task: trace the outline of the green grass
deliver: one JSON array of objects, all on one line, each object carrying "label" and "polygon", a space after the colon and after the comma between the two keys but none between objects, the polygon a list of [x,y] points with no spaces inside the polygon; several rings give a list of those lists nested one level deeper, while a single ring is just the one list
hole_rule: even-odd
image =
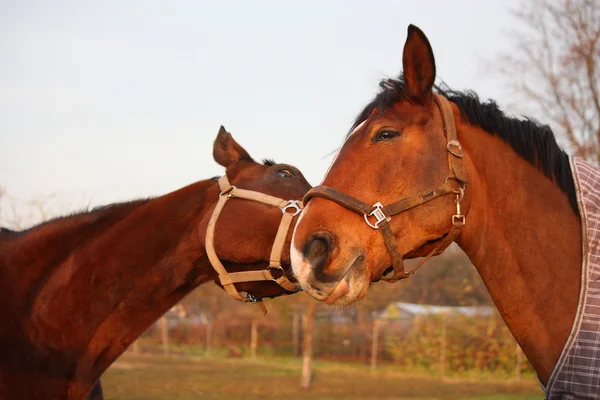
[{"label": "green grass", "polygon": [[428,400],[441,399],[494,400],[524,400],[543,399],[543,394],[536,381],[528,377],[520,381],[495,379],[487,375],[484,380],[450,378],[442,380],[422,374],[398,373],[389,368],[371,375],[367,367],[348,366],[342,363],[316,362],[311,389],[307,391],[299,389],[299,376],[300,364],[298,359],[261,359],[254,361],[243,359],[140,356],[124,355],[102,377],[105,400],[176,400],[207,399],[218,400],[233,399],[256,400],[275,399],[294,400],[375,399],[380,400],[403,399]]}]

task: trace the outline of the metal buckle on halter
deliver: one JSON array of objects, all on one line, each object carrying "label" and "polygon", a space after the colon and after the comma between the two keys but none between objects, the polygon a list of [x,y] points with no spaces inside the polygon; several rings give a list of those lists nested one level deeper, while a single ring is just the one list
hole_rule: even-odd
[{"label": "metal buckle on halter", "polygon": [[450,153],[459,158],[463,158],[464,156],[461,145],[460,144],[457,140],[449,140],[447,144],[447,149]]},{"label": "metal buckle on halter", "polygon": [[262,298],[258,296],[255,296],[249,293],[246,294],[246,299],[244,302],[254,303],[254,304],[258,303],[262,301]]},{"label": "metal buckle on halter", "polygon": [[227,195],[228,198],[234,197],[233,196],[232,190],[237,189],[237,187],[233,185],[219,193],[219,197],[224,196],[222,195]]},{"label": "metal buckle on halter", "polygon": [[295,216],[299,214],[302,210],[302,209],[299,204],[299,200],[289,200],[287,205],[283,206],[285,207],[280,207],[281,210],[284,215],[286,213],[288,209],[293,209],[295,210],[292,216]]},{"label": "metal buckle on halter", "polygon": [[458,192],[454,192],[457,194],[456,203],[456,214],[452,216],[452,225],[454,226],[456,225],[456,221],[462,221],[462,225],[466,225],[466,216],[462,214],[460,204],[464,196],[464,188],[462,187],[458,189]]},{"label": "metal buckle on halter", "polygon": [[[391,217],[386,216],[383,210],[383,206],[380,202],[376,202],[378,203],[373,204],[374,210],[367,214],[365,213],[363,214],[365,222],[373,229],[379,229],[379,224],[384,221],[390,221]],[[369,219],[372,215],[376,220],[374,224],[371,224]]]}]

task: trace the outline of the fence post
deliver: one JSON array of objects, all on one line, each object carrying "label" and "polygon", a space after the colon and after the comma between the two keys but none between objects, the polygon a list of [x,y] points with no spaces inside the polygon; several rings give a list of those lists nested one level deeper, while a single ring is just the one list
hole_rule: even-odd
[{"label": "fence post", "polygon": [[160,318],[161,336],[162,336],[163,348],[164,355],[167,356],[169,355],[169,334],[168,323],[167,318],[164,316]]},{"label": "fence post", "polygon": [[139,355],[139,341],[137,340],[135,340],[132,345],[132,348],[133,354],[138,355]]},{"label": "fence post", "polygon": [[377,367],[378,347],[378,341],[379,337],[380,325],[381,321],[378,319],[374,319],[373,322],[372,336],[371,357],[371,361],[370,365],[371,373],[374,373]]},{"label": "fence post", "polygon": [[310,386],[312,365],[313,341],[313,336],[314,314],[316,306],[316,301],[310,301],[306,308],[303,318],[303,358],[300,387],[307,390]]},{"label": "fence post", "polygon": [[292,339],[293,349],[292,349],[294,357],[298,357],[300,352],[299,351],[300,347],[299,346],[300,342],[299,341],[299,333],[300,325],[299,327],[300,316],[298,312],[294,312],[292,316]]},{"label": "fence post", "polygon": [[516,379],[519,380],[521,379],[522,361],[522,352],[520,347],[518,343],[516,345]]},{"label": "fence post", "polygon": [[205,340],[205,344],[206,346],[205,351],[206,355],[210,355],[212,342],[212,332],[213,328],[212,321],[211,323],[210,321],[206,323],[206,329],[205,333],[206,335]]},{"label": "fence post", "polygon": [[257,358],[256,357],[256,353],[258,337],[257,332],[257,322],[254,318],[251,322],[251,326],[250,345],[250,357],[253,359]]},{"label": "fence post", "polygon": [[446,355],[447,339],[447,316],[443,313],[441,323],[442,323],[441,327],[440,362],[440,374],[441,378],[444,378],[445,374]]}]

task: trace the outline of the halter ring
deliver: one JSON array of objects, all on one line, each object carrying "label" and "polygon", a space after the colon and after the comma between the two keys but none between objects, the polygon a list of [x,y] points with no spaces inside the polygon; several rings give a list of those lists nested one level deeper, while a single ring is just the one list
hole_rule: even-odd
[{"label": "halter ring", "polygon": [[224,196],[222,195],[227,195],[229,199],[230,198],[234,196],[233,195],[232,191],[235,189],[237,189],[237,187],[232,185],[233,186],[231,186],[219,193],[219,197]]},{"label": "halter ring", "polygon": [[291,216],[295,216],[299,214],[302,210],[299,204],[299,200],[289,200],[287,205],[283,206],[285,207],[280,207],[281,210],[284,215],[286,213],[288,209],[292,209],[295,210]]},{"label": "halter ring", "polygon": [[279,270],[282,274],[282,276],[285,276],[285,272],[284,268],[280,265],[281,266],[273,266],[269,265],[266,270],[267,270],[269,274],[271,274],[272,279],[271,277],[270,281],[277,282],[277,279],[279,279],[279,278],[275,278],[271,272],[271,270]]}]

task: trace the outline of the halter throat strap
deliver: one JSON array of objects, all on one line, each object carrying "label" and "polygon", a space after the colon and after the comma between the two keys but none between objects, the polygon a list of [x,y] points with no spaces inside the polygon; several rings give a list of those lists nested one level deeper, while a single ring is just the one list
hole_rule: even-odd
[{"label": "halter throat strap", "polygon": [[[239,188],[230,185],[226,175],[218,180],[220,190],[219,199],[214,209],[208,224],[205,242],[205,247],[209,261],[219,276],[219,280],[225,291],[233,298],[239,301],[257,303],[265,315],[266,309],[261,298],[236,289],[235,283],[240,283],[262,281],[273,281],[288,292],[294,293],[300,290],[299,284],[292,282],[285,276],[285,272],[281,265],[281,258],[286,239],[294,217],[300,213],[303,207],[303,202],[296,200],[286,200],[258,192]],[[227,272],[216,253],[214,246],[214,237],[217,220],[225,205],[231,198],[238,198],[257,202],[280,208],[282,212],[282,218],[271,250],[269,266],[265,269],[261,270],[234,272]],[[273,274],[273,270],[279,270],[282,275],[276,279]]]},{"label": "halter throat strap", "polygon": [[[304,205],[314,197],[319,197],[330,200],[364,217],[365,222],[372,228],[380,231],[382,235],[392,262],[393,274],[384,276],[380,279],[392,282],[412,276],[430,257],[441,254],[449,245],[457,239],[463,226],[466,222],[466,217],[461,212],[460,203],[464,195],[464,190],[468,182],[462,164],[463,152],[458,139],[452,107],[447,99],[434,93],[434,100],[441,114],[442,118],[444,133],[447,139],[446,149],[448,154],[448,163],[449,173],[444,183],[434,188],[419,194],[404,198],[386,206],[378,202],[371,205],[330,187],[318,186],[311,189],[304,197]],[[406,272],[403,263],[403,256],[401,255],[390,225],[392,217],[427,202],[449,194],[456,194],[456,212],[451,219],[452,225],[449,231],[437,246],[418,263],[413,270]]]}]

